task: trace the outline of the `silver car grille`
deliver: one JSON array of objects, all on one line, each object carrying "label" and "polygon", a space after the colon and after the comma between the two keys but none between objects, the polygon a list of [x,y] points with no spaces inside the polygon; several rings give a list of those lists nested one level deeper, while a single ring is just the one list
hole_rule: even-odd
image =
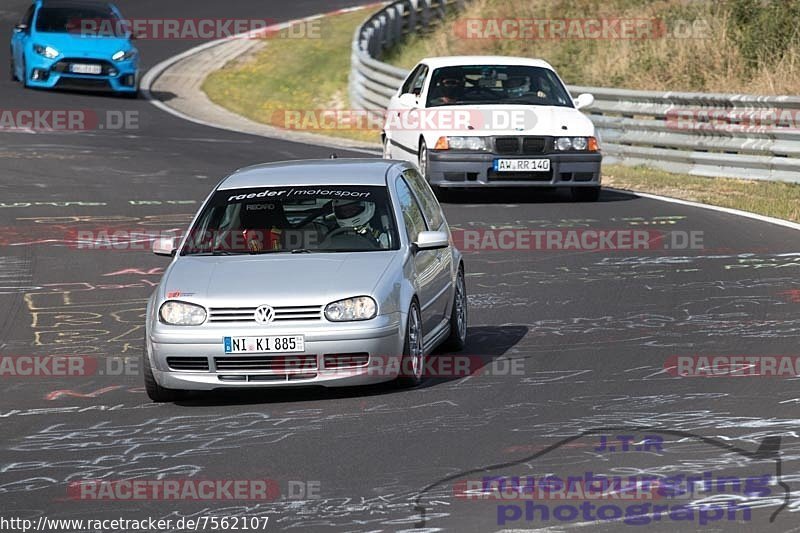
[{"label": "silver car grille", "polygon": [[[322,314],[322,306],[319,305],[315,306],[293,306],[273,307],[274,315],[273,322],[308,321],[317,321],[321,320]],[[227,322],[255,322],[255,314],[257,307],[232,307],[228,308],[209,308],[209,322],[214,322],[218,323]]]},{"label": "silver car grille", "polygon": [[278,356],[274,355],[264,356],[229,356],[214,357],[214,361],[217,372],[244,371],[265,371],[282,372],[282,373],[294,371],[316,371],[318,367],[317,359],[317,355]]}]

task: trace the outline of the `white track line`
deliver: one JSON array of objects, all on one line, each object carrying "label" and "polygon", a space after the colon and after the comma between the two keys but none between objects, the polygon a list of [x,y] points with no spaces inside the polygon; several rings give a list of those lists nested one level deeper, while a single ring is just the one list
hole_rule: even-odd
[{"label": "white track line", "polygon": [[[248,133],[239,131],[233,128],[212,123],[187,115],[168,106],[162,102],[154,98],[151,92],[152,84],[163,72],[176,63],[192,55],[224,43],[230,40],[242,37],[252,32],[246,32],[237,35],[205,43],[169,58],[157,64],[146,73],[141,82],[141,89],[147,100],[156,107],[178,118],[209,127],[242,133]],[[800,224],[776,218],[735,209],[640,192],[623,189],[605,188],[606,190],[629,194],[644,198],[715,211],[756,220],[800,231]],[[366,9],[385,4],[385,1],[377,3],[341,9],[327,13],[318,14],[277,24],[257,30],[264,33],[279,31],[295,24],[306,22],[324,17]],[[336,144],[327,145],[320,143],[314,143],[314,145],[330,147],[356,152],[374,155],[381,152],[357,148],[346,147]],[[306,144],[309,142],[283,137],[274,137],[262,134],[252,134],[285,141]]]},{"label": "white track line", "polygon": [[671,203],[710,210],[752,219],[797,230],[800,230],[800,224],[793,222],[776,218],[735,209],[668,197],[624,189],[608,188],[603,188],[607,190],[621,193],[630,194],[640,197]]}]

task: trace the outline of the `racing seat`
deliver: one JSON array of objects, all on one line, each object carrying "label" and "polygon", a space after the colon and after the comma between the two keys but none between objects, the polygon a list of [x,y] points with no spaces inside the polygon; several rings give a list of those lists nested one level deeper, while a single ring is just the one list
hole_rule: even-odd
[{"label": "racing seat", "polygon": [[245,244],[251,251],[274,250],[284,249],[285,232],[292,227],[285,214],[282,203],[278,202],[254,203],[242,204],[239,217],[240,221],[240,228],[244,235]]}]

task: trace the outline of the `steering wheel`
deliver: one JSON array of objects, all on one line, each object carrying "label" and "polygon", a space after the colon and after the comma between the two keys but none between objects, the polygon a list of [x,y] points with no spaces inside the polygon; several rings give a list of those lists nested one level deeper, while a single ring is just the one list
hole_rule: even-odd
[{"label": "steering wheel", "polygon": [[468,97],[473,95],[477,96],[482,94],[491,96],[496,97],[498,93],[488,88],[482,87],[477,85],[472,87],[468,88],[464,91],[464,96]]},{"label": "steering wheel", "polygon": [[361,239],[367,243],[369,243],[370,248],[379,248],[380,246],[374,239],[358,232],[357,232],[355,228],[351,226],[341,227],[335,229],[328,233],[320,244],[320,247],[325,247],[326,244],[330,244],[331,239],[340,235],[349,234]]}]

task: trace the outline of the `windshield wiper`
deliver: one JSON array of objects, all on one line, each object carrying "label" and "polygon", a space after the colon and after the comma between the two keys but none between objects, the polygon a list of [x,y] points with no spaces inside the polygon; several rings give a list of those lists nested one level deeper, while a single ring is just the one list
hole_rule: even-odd
[{"label": "windshield wiper", "polygon": [[221,256],[234,255],[238,253],[244,253],[242,252],[234,252],[223,250],[214,250],[216,251],[200,252],[191,252],[182,254],[188,256]]},{"label": "windshield wiper", "polygon": [[305,248],[298,248],[296,249],[292,249],[291,252],[293,254],[309,253],[313,253],[313,251],[309,249]]}]

